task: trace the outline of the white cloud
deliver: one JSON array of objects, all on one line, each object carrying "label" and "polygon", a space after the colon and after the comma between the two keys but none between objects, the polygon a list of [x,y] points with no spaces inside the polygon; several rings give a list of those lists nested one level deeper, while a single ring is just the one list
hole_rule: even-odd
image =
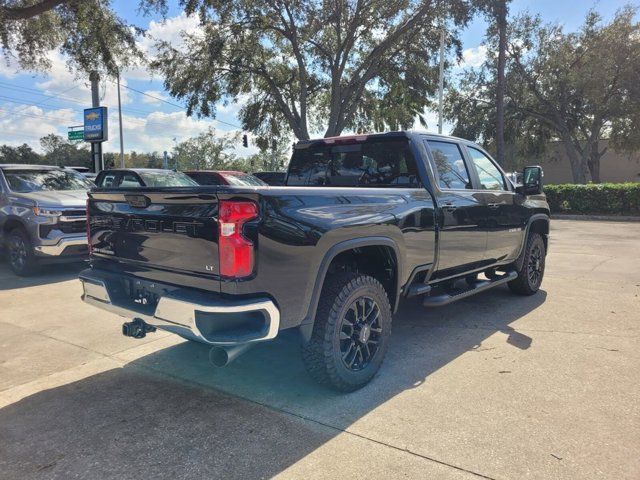
[{"label": "white cloud", "polygon": [[465,49],[462,53],[463,58],[460,66],[464,68],[467,67],[479,67],[485,61],[487,54],[487,47],[484,45],[480,45],[477,47]]},{"label": "white cloud", "polygon": [[12,78],[20,74],[19,67],[12,61],[8,58],[4,57],[0,52],[0,77],[8,78]]},{"label": "white cloud", "polygon": [[250,94],[241,94],[235,101],[231,101],[226,105],[222,103],[216,105],[217,113],[220,113],[230,115],[237,115],[242,107],[246,105],[250,99],[252,95]]},{"label": "white cloud", "polygon": [[68,126],[78,124],[80,115],[76,110],[68,108],[48,110],[35,106],[14,106],[3,103],[0,107],[0,144],[6,144],[16,146],[27,142],[35,151],[42,151],[39,142],[40,138],[51,133],[55,133],[66,138]]},{"label": "white cloud", "polygon": [[[185,44],[182,33],[195,34],[201,34],[202,32],[197,16],[187,16],[183,11],[179,16],[169,18],[161,22],[151,21],[144,36],[137,43],[138,47],[149,60],[153,60],[158,52],[154,45],[158,41],[164,41],[169,43],[175,48],[179,50],[183,49]],[[123,74],[128,78],[138,80],[149,80],[152,76],[144,64],[127,69]]]},{"label": "white cloud", "polygon": [[[45,78],[41,81],[36,83],[36,87],[43,91],[45,94],[52,95],[62,94],[63,100],[71,98],[78,104],[78,109],[87,108],[92,104],[90,87],[90,83],[87,77],[79,77],[68,70],[65,58],[59,53],[55,51],[50,51],[49,56],[51,63],[51,68],[47,73]],[[112,79],[102,78],[100,82],[99,91],[101,104],[113,108],[117,107],[117,88],[116,84]],[[121,100],[123,105],[130,103],[132,100],[127,89],[121,87]],[[126,79],[121,78],[121,85],[127,85]],[[75,85],[75,89],[69,90],[69,89]],[[60,93],[68,90],[68,93]]]},{"label": "white cloud", "polygon": [[[192,117],[188,117],[182,112],[165,113],[160,111],[156,111],[144,116],[123,115],[123,130],[124,144],[126,153],[132,150],[144,152],[171,150],[178,143],[195,136],[211,128],[215,128],[218,135],[231,136],[242,131],[238,130],[219,130],[220,125],[214,119],[199,119]],[[103,147],[105,151],[119,151],[118,115],[111,115],[109,119],[109,141]],[[245,149],[240,146],[235,153],[242,157],[256,152],[251,149]]]}]

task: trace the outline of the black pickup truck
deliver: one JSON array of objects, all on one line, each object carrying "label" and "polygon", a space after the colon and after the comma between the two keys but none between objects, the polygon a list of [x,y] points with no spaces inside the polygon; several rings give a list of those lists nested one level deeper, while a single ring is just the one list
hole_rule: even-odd
[{"label": "black pickup truck", "polygon": [[425,308],[440,306],[505,283],[517,294],[532,295],[539,289],[544,272],[549,228],[549,208],[542,189],[542,173],[539,167],[524,168],[524,185],[513,186],[500,168],[480,146],[461,139],[416,132],[397,132],[302,141],[296,144],[284,186],[212,186],[126,189],[94,188],[87,203],[88,232],[92,267],[81,273],[85,302],[134,320],[123,324],[123,334],[138,338],[159,328],[211,345],[212,363],[223,366],[256,342],[272,340],[284,329],[298,328],[302,341],[302,354],[309,373],[320,382],[342,391],[352,391],[365,385],[378,371],[388,348],[393,313],[404,297],[422,296]]}]

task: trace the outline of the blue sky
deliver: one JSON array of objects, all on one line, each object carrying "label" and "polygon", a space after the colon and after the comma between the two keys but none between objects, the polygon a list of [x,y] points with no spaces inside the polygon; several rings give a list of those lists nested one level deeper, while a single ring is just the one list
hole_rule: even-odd
[{"label": "blue sky", "polygon": [[[27,143],[36,149],[40,148],[38,138],[52,132],[66,136],[67,126],[82,124],[82,108],[90,106],[90,96],[87,82],[69,72],[62,57],[53,51],[50,56],[53,64],[51,71],[45,74],[18,71],[13,66],[0,62],[0,143],[18,144]],[[183,109],[154,99],[150,96],[162,98],[173,103],[180,103],[166,93],[159,78],[152,78],[144,69],[134,69],[123,74],[123,85],[149,94],[144,95],[127,88],[122,88],[124,139],[125,151],[157,151],[170,150],[174,143],[195,135],[213,125],[220,133],[238,131],[237,105],[220,106],[216,118],[224,123],[208,119],[187,118]],[[582,22],[588,10],[594,8],[608,20],[622,7],[630,2],[622,0],[514,0],[511,5],[511,14],[527,11],[541,14],[545,21],[562,23],[566,30],[575,30]],[[167,18],[164,22],[158,17],[143,17],[136,12],[137,2],[129,0],[114,0],[113,5],[116,11],[130,22],[144,28],[158,38],[178,40],[180,29],[194,29],[196,21],[181,14],[176,2],[171,3]],[[481,46],[487,25],[482,18],[477,18],[461,34],[466,64],[471,65],[482,61],[483,50]],[[106,81],[101,84],[102,104],[109,107],[109,122],[110,140],[104,144],[105,151],[119,151],[116,93],[115,83]],[[152,52],[152,41],[141,40],[141,48]],[[435,115],[432,111],[428,116],[429,127],[436,128]],[[245,155],[255,150],[238,147],[236,154]]]}]

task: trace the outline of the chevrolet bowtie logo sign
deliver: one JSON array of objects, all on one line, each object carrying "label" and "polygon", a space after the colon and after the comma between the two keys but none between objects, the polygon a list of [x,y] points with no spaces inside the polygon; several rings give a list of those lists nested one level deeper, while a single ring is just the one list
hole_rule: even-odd
[{"label": "chevrolet bowtie logo sign", "polygon": [[100,142],[108,140],[107,117],[107,107],[97,107],[84,110],[84,140],[91,142]]}]

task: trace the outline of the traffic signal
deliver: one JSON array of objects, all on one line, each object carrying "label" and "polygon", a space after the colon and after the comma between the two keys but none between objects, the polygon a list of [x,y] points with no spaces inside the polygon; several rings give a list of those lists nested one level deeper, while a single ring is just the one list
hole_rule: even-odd
[{"label": "traffic signal", "polygon": [[248,146],[248,137],[245,133],[242,138],[242,142],[244,147],[247,148]]}]

